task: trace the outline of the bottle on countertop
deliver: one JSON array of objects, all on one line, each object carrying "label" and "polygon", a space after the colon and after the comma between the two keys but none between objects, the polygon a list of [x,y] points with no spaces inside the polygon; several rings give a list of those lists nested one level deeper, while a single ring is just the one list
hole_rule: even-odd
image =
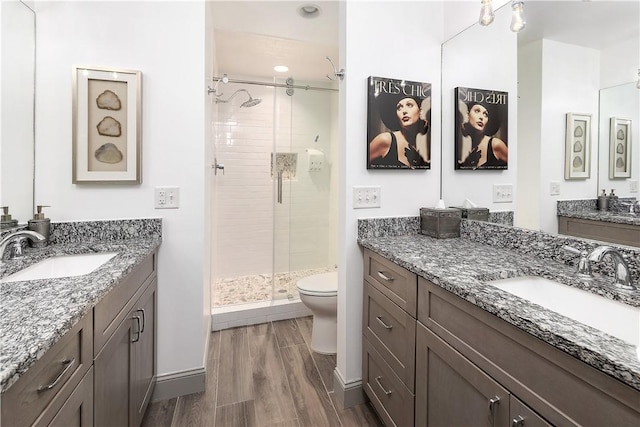
[{"label": "bottle on countertop", "polygon": [[607,211],[608,209],[608,198],[606,194],[606,192],[603,188],[601,196],[600,194],[597,201],[598,210],[603,211]]},{"label": "bottle on countertop", "polygon": [[18,223],[17,219],[12,219],[12,217],[10,213],[9,212],[9,206],[3,206],[0,208],[4,211],[3,212],[0,216],[0,228],[3,229],[10,228],[14,227],[18,225]]},{"label": "bottle on countertop", "polygon": [[609,195],[608,196],[608,207],[609,211],[618,212],[618,197],[615,193],[615,189],[611,189],[611,191]]},{"label": "bottle on countertop", "polygon": [[44,240],[40,242],[30,240],[29,242],[31,247],[43,247],[47,245],[49,240],[50,234],[50,219],[45,217],[44,213],[42,212],[42,208],[50,206],[44,205],[37,205],[37,211],[34,215],[33,219],[28,221],[28,229],[39,233],[44,236]]}]

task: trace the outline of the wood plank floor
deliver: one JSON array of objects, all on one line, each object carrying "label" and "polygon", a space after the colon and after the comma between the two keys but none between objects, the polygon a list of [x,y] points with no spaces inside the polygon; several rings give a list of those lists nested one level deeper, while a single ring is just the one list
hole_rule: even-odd
[{"label": "wood plank floor", "polygon": [[340,426],[346,427],[367,426],[383,426],[368,403],[347,409],[340,409],[333,394],[333,372],[336,362],[335,355],[323,355],[310,351],[312,316],[224,330],[212,333],[208,356],[206,388],[204,392],[151,403],[143,421],[143,427],[165,426],[170,427],[258,427],[262,426],[305,427]]}]

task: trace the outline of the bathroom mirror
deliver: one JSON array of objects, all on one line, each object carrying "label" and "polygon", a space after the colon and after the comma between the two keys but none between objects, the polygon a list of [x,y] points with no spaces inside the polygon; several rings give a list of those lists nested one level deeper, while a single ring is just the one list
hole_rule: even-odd
[{"label": "bathroom mirror", "polygon": [[35,12],[26,4],[20,1],[1,1],[0,7],[1,21],[1,97],[2,101],[0,155],[1,159],[0,172],[0,206],[8,206],[12,219],[17,219],[19,224],[24,224],[32,217],[34,210],[34,111],[35,89]]},{"label": "bathroom mirror", "polygon": [[[640,177],[640,122],[640,91],[636,86],[636,81],[626,83],[600,90],[599,107],[599,135],[600,147],[598,159],[598,179],[599,191],[605,189],[608,194],[613,188],[618,195],[638,198],[638,181]],[[611,128],[611,118],[619,118],[631,120],[629,136],[630,179],[623,178],[611,178],[611,145],[612,141]],[[621,136],[619,132],[614,138],[614,150],[622,142],[627,142],[623,139],[617,139]],[[621,162],[623,155],[615,154],[619,159],[614,159]],[[631,187],[635,185],[635,192]]]},{"label": "bathroom mirror", "polygon": [[[517,48],[504,48],[491,36],[491,44],[479,43],[483,50],[500,49],[502,55],[516,58],[517,66],[509,71],[517,74],[517,93],[510,94],[512,99],[517,98],[517,114],[509,117],[509,125],[517,128],[515,159],[510,155],[508,164],[517,164],[517,176],[513,179],[515,195],[513,203],[493,206],[490,191],[485,191],[485,199],[477,201],[493,210],[512,210],[516,212],[516,226],[557,233],[556,203],[559,200],[596,198],[600,188],[616,188],[617,195],[637,197],[639,193],[631,193],[633,180],[639,181],[640,149],[636,149],[639,135],[635,123],[633,135],[632,179],[616,179],[614,184],[608,180],[608,166],[603,170],[603,159],[609,157],[609,116],[605,129],[602,123],[610,112],[600,111],[599,100],[603,88],[603,99],[607,98],[606,88],[620,87],[636,78],[639,65],[639,1],[525,1],[526,28],[517,35]],[[590,177],[579,180],[564,180],[565,121],[567,113],[586,113],[592,115],[592,129]],[[504,22],[498,22],[502,14],[511,14],[511,7],[508,3],[496,11],[496,19],[488,28],[476,24],[443,44],[442,75],[452,74],[456,70],[449,59],[463,53],[448,50],[461,46],[479,44],[478,29],[486,30],[500,23],[503,40],[502,45],[511,47],[514,34]],[[466,186],[458,182],[450,184],[444,172],[442,195],[446,202],[451,194],[459,196]],[[488,61],[477,61],[469,65],[469,72],[491,75],[496,73],[496,65]],[[505,175],[495,174],[476,175],[488,189]],[[447,150],[444,136],[446,108],[443,99],[443,151]],[[442,169],[453,168],[445,161]],[[559,189],[559,194],[551,194],[552,189]],[[480,198],[478,191],[473,191],[474,197]],[[637,108],[634,122],[638,121]],[[639,91],[635,89],[635,102]]]}]

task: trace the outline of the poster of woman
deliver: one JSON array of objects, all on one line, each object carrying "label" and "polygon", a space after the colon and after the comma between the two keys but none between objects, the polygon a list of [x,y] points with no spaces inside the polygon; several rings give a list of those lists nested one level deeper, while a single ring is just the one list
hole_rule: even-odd
[{"label": "poster of woman", "polygon": [[455,155],[455,169],[460,170],[468,169],[473,170],[479,169],[486,170],[501,170],[508,169],[508,93],[490,90],[457,87],[455,91],[456,107],[455,115],[456,136]]},{"label": "poster of woman", "polygon": [[419,82],[378,77],[368,77],[368,96],[367,169],[430,169],[430,157],[431,151],[430,140],[431,84]]}]

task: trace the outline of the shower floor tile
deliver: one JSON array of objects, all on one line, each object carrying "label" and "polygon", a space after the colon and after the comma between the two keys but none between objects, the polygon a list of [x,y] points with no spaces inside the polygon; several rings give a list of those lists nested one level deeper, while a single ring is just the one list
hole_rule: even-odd
[{"label": "shower floor tile", "polygon": [[[265,301],[271,300],[272,290],[271,274],[258,274],[258,275],[242,276],[231,278],[224,278],[215,280],[212,292],[212,303],[213,307],[217,307]],[[276,273],[274,276],[274,295],[273,299],[297,299],[300,298],[295,285],[298,279],[312,275],[326,272],[335,271],[335,268],[318,268],[282,273]]]}]

